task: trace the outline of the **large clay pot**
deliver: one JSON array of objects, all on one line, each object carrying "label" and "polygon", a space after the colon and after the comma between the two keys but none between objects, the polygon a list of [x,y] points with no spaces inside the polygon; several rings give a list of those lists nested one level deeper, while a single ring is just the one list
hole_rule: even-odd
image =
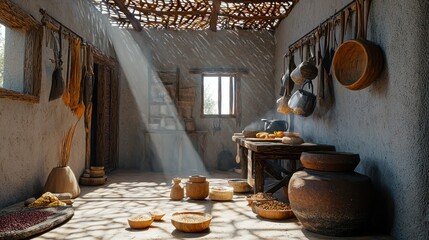
[{"label": "large clay pot", "polygon": [[360,232],[365,226],[369,219],[370,215],[371,181],[369,177],[352,171],[338,172],[320,171],[305,169],[293,174],[288,186],[288,195],[291,207],[294,213],[305,229],[314,232],[326,235],[335,236],[349,236]]},{"label": "large clay pot", "polygon": [[78,197],[80,193],[80,188],[78,184],[77,180],[73,172],[69,166],[64,167],[59,167],[53,168],[48,177],[43,190],[44,192],[59,193],[69,193],[72,195],[72,199]]}]

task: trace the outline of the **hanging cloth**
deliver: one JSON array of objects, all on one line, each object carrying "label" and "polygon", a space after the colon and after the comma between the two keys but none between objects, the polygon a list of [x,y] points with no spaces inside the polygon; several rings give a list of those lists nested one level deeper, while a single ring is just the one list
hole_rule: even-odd
[{"label": "hanging cloth", "polygon": [[71,72],[69,84],[70,102],[70,108],[74,114],[78,116],[79,119],[81,115],[82,117],[83,112],[80,105],[81,93],[82,70],[81,53],[81,40],[77,38],[73,40],[72,44],[71,67]]}]

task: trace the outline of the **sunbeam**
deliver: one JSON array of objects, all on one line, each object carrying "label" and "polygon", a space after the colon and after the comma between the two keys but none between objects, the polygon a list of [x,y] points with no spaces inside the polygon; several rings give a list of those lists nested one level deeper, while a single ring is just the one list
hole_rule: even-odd
[{"label": "sunbeam", "polygon": [[[129,31],[116,27],[110,26],[108,32],[117,54],[117,58],[128,83],[139,112],[140,118],[143,122],[146,130],[150,129],[148,118],[148,107],[147,102],[149,99],[149,81],[155,81],[158,86],[162,86],[162,82],[155,73],[156,71],[145,55],[143,49],[134,39]],[[187,174],[196,174],[209,175],[203,163],[203,161],[195,149],[190,139],[184,133],[184,127],[176,108],[169,108],[170,114],[175,121],[174,125],[176,129],[165,131],[171,131],[172,135],[179,134],[183,136],[179,142],[172,142],[163,138],[157,139],[156,144],[152,145],[154,153],[158,156],[163,156],[163,152],[167,151],[171,151],[171,144],[180,145],[180,156],[168,159],[161,157],[157,157],[160,161],[158,164],[162,170],[171,173],[175,173],[179,176],[183,176]],[[150,93],[169,97],[167,90],[163,87],[153,91],[161,91],[157,93]],[[144,134],[148,134],[151,139],[156,139],[159,135],[152,131],[148,131]],[[172,101],[170,98],[168,101]]]}]

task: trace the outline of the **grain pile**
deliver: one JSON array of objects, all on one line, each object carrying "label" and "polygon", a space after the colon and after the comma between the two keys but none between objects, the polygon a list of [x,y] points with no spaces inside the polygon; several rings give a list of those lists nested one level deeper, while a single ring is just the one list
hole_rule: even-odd
[{"label": "grain pile", "polygon": [[286,203],[285,203],[278,201],[274,200],[272,201],[267,201],[262,203],[258,205],[258,207],[267,210],[291,210],[290,206]]},{"label": "grain pile", "polygon": [[259,193],[248,195],[247,198],[248,201],[262,201],[271,200],[275,200],[275,198],[271,195],[273,194],[260,192]]},{"label": "grain pile", "polygon": [[137,215],[130,218],[130,220],[135,221],[144,221],[151,220],[153,217],[151,215],[141,214],[139,215]]},{"label": "grain pile", "polygon": [[180,214],[173,216],[172,220],[183,223],[200,223],[206,221],[210,219],[209,217],[205,215],[191,214]]}]

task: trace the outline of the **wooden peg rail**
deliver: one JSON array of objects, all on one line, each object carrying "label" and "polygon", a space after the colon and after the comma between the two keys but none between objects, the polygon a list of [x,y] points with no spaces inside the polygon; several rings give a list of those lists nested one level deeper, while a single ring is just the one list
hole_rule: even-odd
[{"label": "wooden peg rail", "polygon": [[288,49],[289,51],[282,56],[285,58],[294,53],[295,50],[299,49],[310,42],[315,40],[318,33],[319,37],[321,37],[325,34],[325,30],[329,23],[334,23],[332,27],[334,27],[341,23],[341,14],[345,13],[345,11],[349,11],[349,15],[350,14],[356,11],[356,1],[354,0],[332,15],[316,27],[311,30],[306,34],[297,40],[293,43],[289,45]]}]

